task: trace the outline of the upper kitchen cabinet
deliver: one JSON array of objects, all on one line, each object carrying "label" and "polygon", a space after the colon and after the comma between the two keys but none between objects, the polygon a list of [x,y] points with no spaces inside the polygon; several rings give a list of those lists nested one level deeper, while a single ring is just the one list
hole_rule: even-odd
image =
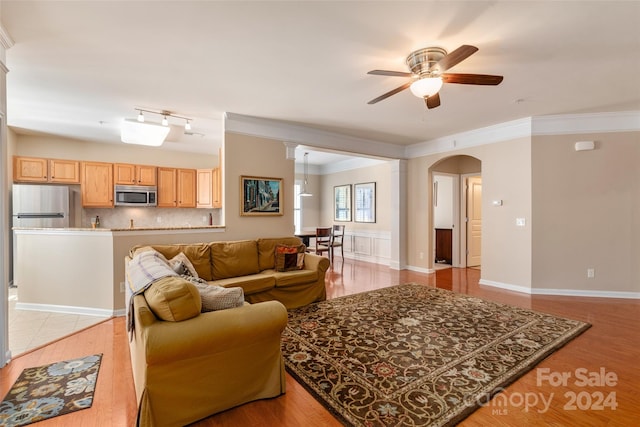
[{"label": "upper kitchen cabinet", "polygon": [[113,207],[114,184],[113,183],[113,163],[91,162],[82,162],[81,167],[81,187],[82,203],[83,207]]},{"label": "upper kitchen cabinet", "polygon": [[196,207],[196,169],[181,169],[158,167],[158,207]]},{"label": "upper kitchen cabinet", "polygon": [[221,193],[221,189],[220,168],[215,168],[213,169],[197,169],[197,202],[196,207],[201,208],[222,208]]},{"label": "upper kitchen cabinet", "polygon": [[177,183],[178,207],[196,207],[196,169],[177,169]]},{"label": "upper kitchen cabinet", "polygon": [[79,162],[71,160],[51,159],[14,156],[13,171],[14,182],[60,183],[73,184],[80,184]]},{"label": "upper kitchen cabinet", "polygon": [[114,166],[114,178],[115,184],[124,185],[142,185],[153,186],[157,185],[157,168],[154,166],[140,165],[117,163]]}]

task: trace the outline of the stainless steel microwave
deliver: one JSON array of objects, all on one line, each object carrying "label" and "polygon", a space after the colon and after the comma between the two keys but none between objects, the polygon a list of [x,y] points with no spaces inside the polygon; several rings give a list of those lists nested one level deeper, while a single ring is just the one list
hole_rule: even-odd
[{"label": "stainless steel microwave", "polygon": [[114,202],[115,206],[127,206],[150,207],[157,206],[157,186],[136,186],[116,185],[114,193]]}]

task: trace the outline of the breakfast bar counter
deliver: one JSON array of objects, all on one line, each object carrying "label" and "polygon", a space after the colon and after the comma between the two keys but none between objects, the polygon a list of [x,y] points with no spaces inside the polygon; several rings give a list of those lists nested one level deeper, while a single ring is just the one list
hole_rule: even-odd
[{"label": "breakfast bar counter", "polygon": [[197,243],[224,240],[225,226],[200,226],[196,227],[129,228],[14,228],[16,255],[14,262],[14,282],[18,288],[17,309],[37,310],[103,316],[125,315],[125,274],[124,259],[132,246],[143,244]]}]

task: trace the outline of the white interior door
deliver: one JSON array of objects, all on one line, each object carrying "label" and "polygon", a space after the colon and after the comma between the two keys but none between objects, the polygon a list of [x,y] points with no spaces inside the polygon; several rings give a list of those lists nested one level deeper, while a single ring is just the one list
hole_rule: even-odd
[{"label": "white interior door", "polygon": [[467,179],[467,201],[466,205],[467,211],[467,267],[481,266],[481,245],[482,223],[482,181],[480,176],[474,176]]}]

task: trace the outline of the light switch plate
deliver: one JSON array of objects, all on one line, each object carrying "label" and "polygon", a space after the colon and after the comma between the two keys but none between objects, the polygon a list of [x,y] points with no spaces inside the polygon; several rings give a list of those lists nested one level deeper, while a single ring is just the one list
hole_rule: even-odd
[{"label": "light switch plate", "polygon": [[516,218],[516,226],[524,227],[526,224],[526,219],[524,218]]}]

